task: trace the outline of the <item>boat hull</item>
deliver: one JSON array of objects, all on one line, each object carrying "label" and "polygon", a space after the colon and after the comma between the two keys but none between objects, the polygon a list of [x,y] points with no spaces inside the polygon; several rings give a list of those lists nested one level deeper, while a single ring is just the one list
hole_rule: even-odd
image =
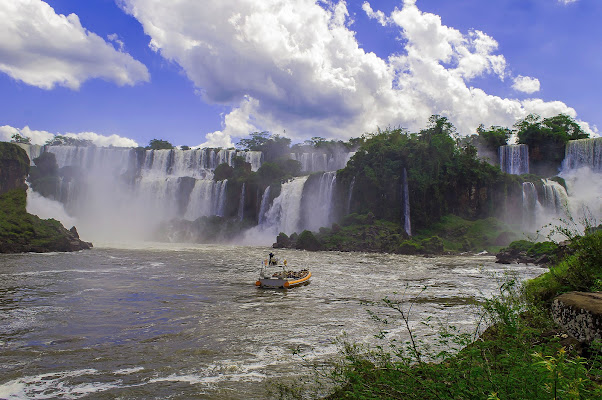
[{"label": "boat hull", "polygon": [[309,271],[307,275],[299,279],[287,279],[270,277],[272,278],[261,278],[256,282],[256,286],[263,288],[292,288],[310,283],[311,273]]}]

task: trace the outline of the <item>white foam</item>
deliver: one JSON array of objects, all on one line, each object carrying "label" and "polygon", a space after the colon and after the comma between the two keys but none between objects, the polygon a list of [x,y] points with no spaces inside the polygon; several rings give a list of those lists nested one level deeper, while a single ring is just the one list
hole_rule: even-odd
[{"label": "white foam", "polygon": [[19,378],[0,385],[0,398],[5,399],[43,399],[66,398],[74,399],[109,390],[121,386],[121,381],[107,382],[91,382],[74,385],[68,385],[67,378],[78,377],[88,375],[97,375],[99,371],[92,369],[84,369],[80,370],[57,372]]},{"label": "white foam", "polygon": [[117,370],[113,373],[116,375],[127,375],[138,372],[144,370],[144,367],[131,367],[133,368],[128,368]]}]

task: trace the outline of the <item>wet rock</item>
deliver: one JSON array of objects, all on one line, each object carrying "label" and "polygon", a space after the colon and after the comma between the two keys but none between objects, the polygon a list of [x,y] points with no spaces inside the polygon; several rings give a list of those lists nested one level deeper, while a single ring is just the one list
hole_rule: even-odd
[{"label": "wet rock", "polygon": [[590,343],[594,340],[602,340],[602,292],[570,292],[558,296],[553,302],[551,310],[554,321],[560,326],[569,334],[581,342]]}]

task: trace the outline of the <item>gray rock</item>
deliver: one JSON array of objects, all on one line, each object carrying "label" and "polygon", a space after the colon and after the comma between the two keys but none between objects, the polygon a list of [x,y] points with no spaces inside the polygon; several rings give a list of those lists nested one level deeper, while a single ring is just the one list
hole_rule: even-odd
[{"label": "gray rock", "polygon": [[602,340],[602,292],[570,292],[561,295],[554,299],[551,310],[554,321],[560,326],[569,334],[581,342],[590,343],[595,340]]}]

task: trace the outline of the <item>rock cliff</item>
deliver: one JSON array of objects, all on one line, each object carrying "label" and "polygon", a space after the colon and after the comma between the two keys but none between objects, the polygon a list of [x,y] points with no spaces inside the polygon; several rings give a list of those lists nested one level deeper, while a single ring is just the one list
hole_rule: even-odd
[{"label": "rock cliff", "polygon": [[29,158],[23,149],[11,143],[0,142],[0,253],[38,252],[75,251],[92,248],[92,244],[81,240],[74,226],[69,231],[54,219],[43,220],[34,215],[27,213],[26,208],[26,187],[25,182],[29,169]]}]

